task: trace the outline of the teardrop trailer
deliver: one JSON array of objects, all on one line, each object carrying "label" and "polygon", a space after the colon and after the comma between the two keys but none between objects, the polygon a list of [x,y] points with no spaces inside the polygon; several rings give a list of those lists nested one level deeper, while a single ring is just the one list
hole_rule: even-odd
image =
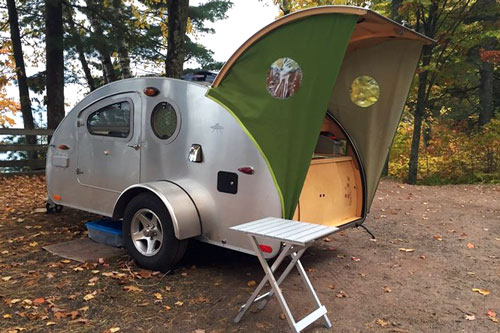
[{"label": "teardrop trailer", "polygon": [[[247,237],[237,226],[252,221],[265,222],[267,230],[279,230],[287,220],[301,221],[299,226],[313,224],[328,228],[332,232],[361,225],[366,218],[407,97],[423,45],[431,43],[430,39],[365,8],[346,6],[326,6],[301,11],[282,17],[256,33],[233,54],[210,87],[179,80],[163,78],[136,78],[111,83],[89,94],[63,120],[52,137],[47,158],[47,178],[49,202],[123,220],[123,237],[128,252],[142,266],[156,270],[166,270],[180,260],[186,249],[187,239],[193,239],[256,255],[266,259],[296,254],[296,249],[282,247],[285,238],[268,237],[262,232]],[[293,326],[297,332],[304,327]]]}]

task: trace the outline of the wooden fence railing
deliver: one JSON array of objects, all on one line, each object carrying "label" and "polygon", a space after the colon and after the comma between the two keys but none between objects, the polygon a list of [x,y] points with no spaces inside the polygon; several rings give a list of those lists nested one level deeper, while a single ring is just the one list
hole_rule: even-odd
[{"label": "wooden fence railing", "polygon": [[[0,176],[22,174],[43,173],[45,169],[45,154],[37,159],[0,160]],[[39,151],[46,151],[48,144],[3,144],[4,140],[0,139],[0,153],[11,152],[18,152],[22,151],[26,152]],[[21,135],[40,136],[51,136],[55,130],[49,129],[32,129],[10,128],[0,128],[0,135],[4,135],[17,136]],[[5,171],[5,168],[11,168],[13,167],[29,167],[31,170],[13,171],[14,172]]]}]

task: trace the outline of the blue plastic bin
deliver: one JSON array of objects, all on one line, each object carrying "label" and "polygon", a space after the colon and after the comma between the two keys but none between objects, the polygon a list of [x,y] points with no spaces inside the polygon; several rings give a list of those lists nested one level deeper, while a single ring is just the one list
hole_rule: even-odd
[{"label": "blue plastic bin", "polygon": [[109,219],[98,219],[100,220],[91,221],[86,223],[89,238],[97,242],[115,247],[123,247],[122,223],[123,222]]}]

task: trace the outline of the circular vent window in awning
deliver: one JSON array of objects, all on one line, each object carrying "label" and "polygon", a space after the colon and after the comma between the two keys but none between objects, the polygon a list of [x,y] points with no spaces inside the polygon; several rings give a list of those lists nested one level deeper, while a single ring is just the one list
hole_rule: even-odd
[{"label": "circular vent window in awning", "polygon": [[353,80],[349,92],[351,100],[353,103],[360,107],[370,107],[378,101],[380,94],[380,88],[377,82],[374,78],[364,75],[366,76],[360,76]]},{"label": "circular vent window in awning", "polygon": [[272,63],[269,69],[266,81],[266,86],[269,93],[274,97],[280,99],[286,99],[294,95],[300,87],[302,82],[302,77],[303,75],[300,67],[296,61],[290,58],[285,57],[278,59]]}]

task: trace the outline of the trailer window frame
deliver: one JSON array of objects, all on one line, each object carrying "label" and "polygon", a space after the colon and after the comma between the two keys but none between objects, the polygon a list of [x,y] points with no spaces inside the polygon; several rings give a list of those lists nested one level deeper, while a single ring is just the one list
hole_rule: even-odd
[{"label": "trailer window frame", "polygon": [[[134,104],[131,98],[124,98],[119,100],[118,100],[101,107],[89,113],[86,120],[86,128],[89,134],[93,136],[97,136],[104,137],[120,139],[126,139],[130,138],[133,134],[134,114]],[[113,105],[117,104],[121,104],[126,102],[129,106],[128,132],[126,136],[115,134],[117,135],[97,133],[92,129],[90,122],[91,119],[96,113],[101,112],[105,109]]]},{"label": "trailer window frame", "polygon": [[[168,144],[175,140],[178,135],[180,131],[182,121],[178,106],[172,100],[168,99],[164,99],[159,102],[155,104],[151,111],[150,118],[150,123],[151,129],[154,135],[154,138],[165,144]],[[176,122],[175,128],[171,135],[167,137],[164,137],[158,133],[157,128],[155,124],[155,120],[156,120],[155,116],[160,108],[159,107],[163,104],[167,104],[175,112]]]}]

